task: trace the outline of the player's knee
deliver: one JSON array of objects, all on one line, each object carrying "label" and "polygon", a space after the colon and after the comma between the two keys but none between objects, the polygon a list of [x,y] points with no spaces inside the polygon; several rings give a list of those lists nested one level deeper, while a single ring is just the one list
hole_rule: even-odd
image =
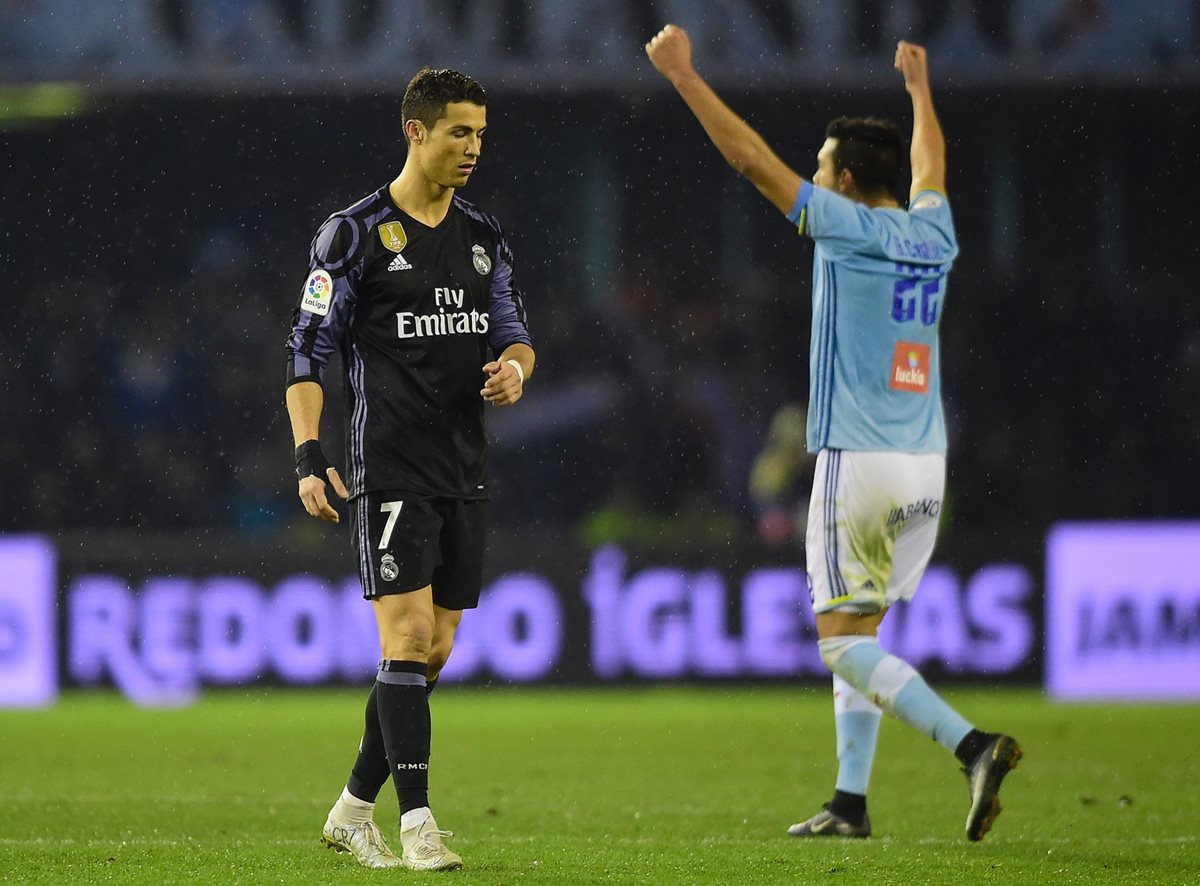
[{"label": "player's knee", "polygon": [[381,626],[381,647],[384,658],[397,660],[428,661],[433,645],[433,627],[431,622],[418,618],[408,618],[395,621]]},{"label": "player's knee", "polygon": [[910,665],[898,657],[889,655],[879,662],[871,674],[868,685],[868,692],[872,699],[884,710],[890,713],[896,712],[898,698],[902,690],[914,679],[920,680],[918,672]]},{"label": "player's knee", "polygon": [[435,621],[431,647],[428,660],[429,678],[434,680],[445,665],[452,651],[458,626],[461,618],[461,612],[452,612],[439,610],[435,617]]},{"label": "player's knee", "polygon": [[818,640],[818,647],[820,655],[822,661],[831,672],[838,673],[838,664],[846,653],[854,646],[861,643],[872,642],[873,638],[854,635],[847,636],[835,636]]},{"label": "player's knee", "polygon": [[437,678],[447,662],[451,652],[453,642],[452,640],[440,640],[432,645],[428,659],[428,679],[433,680]]}]

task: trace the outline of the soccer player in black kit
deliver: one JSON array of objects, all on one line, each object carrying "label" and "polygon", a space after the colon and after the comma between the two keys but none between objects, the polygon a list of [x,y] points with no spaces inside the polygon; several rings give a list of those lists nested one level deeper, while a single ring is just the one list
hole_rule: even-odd
[{"label": "soccer player in black kit", "polygon": [[[367,866],[438,870],[461,867],[463,860],[446,846],[428,805],[428,766],[431,728],[428,695],[449,655],[464,610],[477,606],[481,589],[487,480],[485,466],[484,405],[509,406],[519,401],[536,362],[507,239],[498,222],[455,195],[477,166],[486,124],[486,92],[472,79],[455,71],[425,69],[410,81],[401,108],[408,153],[402,171],[390,184],[325,220],[312,243],[309,269],[288,342],[287,406],[294,436],[300,497],[309,515],[337,524],[339,515],[329,502],[327,486],[347,501],[364,596],[374,606],[383,657],[366,706],[365,730],[350,778],[324,824],[322,841]],[[321,451],[318,432],[323,403],[322,377],[335,347],[341,354],[346,395],[346,484]],[[402,854],[396,857],[373,821],[374,801],[390,774],[399,798]]]}]

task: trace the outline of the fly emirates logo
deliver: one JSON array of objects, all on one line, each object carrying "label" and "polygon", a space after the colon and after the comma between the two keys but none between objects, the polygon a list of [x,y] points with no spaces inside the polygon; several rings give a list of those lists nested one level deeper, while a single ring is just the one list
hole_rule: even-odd
[{"label": "fly emirates logo", "polygon": [[398,334],[399,339],[408,339],[461,334],[486,334],[489,329],[489,314],[474,310],[464,311],[465,289],[436,287],[434,291],[436,313],[420,314],[408,311],[397,312]]}]

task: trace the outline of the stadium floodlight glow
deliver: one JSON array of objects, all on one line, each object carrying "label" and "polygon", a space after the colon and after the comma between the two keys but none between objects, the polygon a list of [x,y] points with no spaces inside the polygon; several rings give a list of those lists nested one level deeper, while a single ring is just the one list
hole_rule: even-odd
[{"label": "stadium floodlight glow", "polygon": [[58,680],[55,611],[57,593],[56,558],[53,546],[44,538],[29,536],[0,537],[0,707],[14,706],[31,707],[51,704],[57,696]]},{"label": "stadium floodlight glow", "polygon": [[1046,681],[1049,692],[1059,699],[1118,700],[1200,699],[1200,576],[1195,568],[1200,545],[1200,522],[1178,523],[1112,523],[1061,524],[1053,528],[1047,542],[1046,605]]}]

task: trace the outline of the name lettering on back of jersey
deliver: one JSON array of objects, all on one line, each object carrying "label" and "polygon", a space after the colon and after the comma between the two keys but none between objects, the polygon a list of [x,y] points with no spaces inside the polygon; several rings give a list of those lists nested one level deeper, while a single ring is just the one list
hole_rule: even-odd
[{"label": "name lettering on back of jersey", "polygon": [[942,261],[945,257],[944,251],[940,245],[934,241],[929,240],[923,241],[916,241],[893,234],[889,236],[888,250],[898,256],[927,261]]},{"label": "name lettering on back of jersey", "polygon": [[490,324],[489,313],[476,311],[450,310],[463,307],[465,302],[465,290],[460,288],[438,287],[433,291],[437,313],[421,314],[407,311],[397,312],[398,338],[405,339],[462,334],[487,334]]},{"label": "name lettering on back of jersey", "polygon": [[305,285],[301,303],[303,309],[320,316],[328,315],[332,299],[333,287],[332,279],[328,272],[319,269],[312,272]]},{"label": "name lettering on back of jersey", "polygon": [[889,382],[889,387],[894,390],[916,393],[924,395],[929,394],[930,360],[931,350],[929,345],[900,341],[896,344]]}]

